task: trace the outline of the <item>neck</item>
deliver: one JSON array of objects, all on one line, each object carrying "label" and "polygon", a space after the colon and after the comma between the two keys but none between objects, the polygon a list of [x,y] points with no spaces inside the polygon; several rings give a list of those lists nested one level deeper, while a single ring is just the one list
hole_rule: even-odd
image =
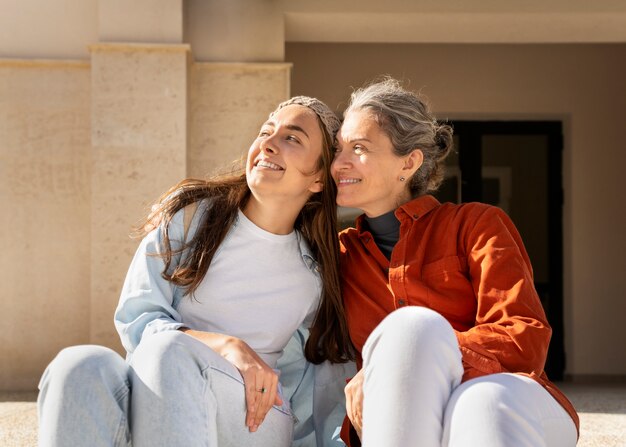
[{"label": "neck", "polygon": [[287,204],[282,201],[265,200],[255,197],[253,193],[242,210],[246,217],[256,225],[264,230],[274,234],[282,235],[291,233],[293,231],[295,222],[304,204],[296,203],[291,203]]},{"label": "neck", "polygon": [[413,199],[409,190],[405,188],[398,194],[393,202],[389,203],[385,203],[380,206],[373,208],[361,208],[362,210],[368,218],[375,218],[385,214],[391,211],[394,211],[401,206]]}]

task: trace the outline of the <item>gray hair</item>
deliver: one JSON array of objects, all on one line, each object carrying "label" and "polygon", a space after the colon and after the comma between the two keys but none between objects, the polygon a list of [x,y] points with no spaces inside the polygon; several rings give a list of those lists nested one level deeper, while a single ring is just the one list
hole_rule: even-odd
[{"label": "gray hair", "polygon": [[434,191],[439,187],[444,177],[444,161],[452,149],[453,144],[452,129],[449,125],[438,123],[424,100],[418,95],[403,88],[398,80],[386,78],[381,81],[373,83],[357,90],[352,93],[350,102],[344,113],[344,118],[350,111],[365,110],[371,111],[378,124],[391,140],[395,154],[399,156],[405,156],[417,149],[421,150],[423,154],[423,164],[409,180],[408,185],[413,197]]}]

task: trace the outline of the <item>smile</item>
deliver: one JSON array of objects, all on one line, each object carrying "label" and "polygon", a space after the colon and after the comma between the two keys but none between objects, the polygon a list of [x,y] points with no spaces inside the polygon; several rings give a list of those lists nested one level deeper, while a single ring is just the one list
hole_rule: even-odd
[{"label": "smile", "polygon": [[361,181],[361,179],[349,178],[347,179],[339,179],[338,184],[341,185],[353,184],[360,183]]},{"label": "smile", "polygon": [[256,165],[256,167],[262,167],[270,169],[279,171],[284,169],[280,166],[274,163],[270,162],[266,160],[259,160]]}]

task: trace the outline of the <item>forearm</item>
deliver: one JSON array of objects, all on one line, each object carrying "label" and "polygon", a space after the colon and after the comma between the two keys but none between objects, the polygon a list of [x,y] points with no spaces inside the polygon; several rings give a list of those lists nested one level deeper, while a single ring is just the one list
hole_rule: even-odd
[{"label": "forearm", "polygon": [[236,337],[219,333],[194,330],[187,327],[182,327],[177,329],[195,338],[205,344],[215,352],[224,357],[227,358],[229,353],[231,353],[233,349],[239,347],[243,344],[246,344],[242,340]]}]

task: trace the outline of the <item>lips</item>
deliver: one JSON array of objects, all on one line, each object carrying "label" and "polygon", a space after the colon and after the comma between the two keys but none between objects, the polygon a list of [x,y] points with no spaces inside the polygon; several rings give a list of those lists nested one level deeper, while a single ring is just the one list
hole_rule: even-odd
[{"label": "lips", "polygon": [[285,169],[278,165],[267,160],[258,160],[255,166],[269,169],[279,171],[281,171]]}]

